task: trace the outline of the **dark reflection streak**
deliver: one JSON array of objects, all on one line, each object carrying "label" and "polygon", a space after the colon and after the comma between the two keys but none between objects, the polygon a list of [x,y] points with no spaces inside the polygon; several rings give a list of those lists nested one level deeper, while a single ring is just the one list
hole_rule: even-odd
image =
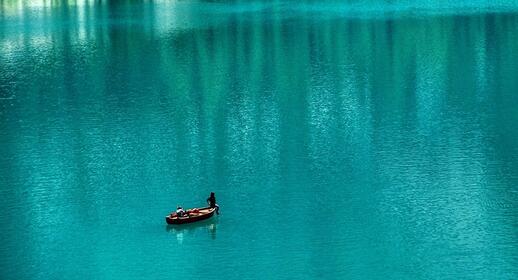
[{"label": "dark reflection streak", "polygon": [[[413,48],[413,53],[409,59],[408,71],[405,76],[402,77],[403,80],[407,81],[405,88],[402,89],[402,106],[398,106],[395,103],[393,110],[397,110],[396,107],[401,108],[402,112],[398,112],[399,114],[403,114],[400,121],[401,129],[407,128],[411,130],[415,129],[415,120],[417,119],[416,110],[414,109],[418,108],[417,99],[416,93],[418,88],[417,81],[417,77],[419,69],[417,63],[418,50]],[[382,90],[382,84],[380,84],[379,90]],[[379,75],[383,75],[383,73],[379,73]],[[390,81],[387,82],[390,84]]]},{"label": "dark reflection streak", "polygon": [[[76,193],[70,194],[79,202],[84,201],[88,193],[87,186],[87,167],[85,163],[83,145],[84,136],[81,132],[81,127],[71,127],[70,124],[80,120],[77,110],[65,112],[61,108],[81,108],[82,103],[81,90],[77,88],[77,84],[71,81],[81,80],[79,72],[83,72],[85,65],[82,64],[82,57],[81,48],[73,43],[79,36],[79,31],[78,22],[72,19],[78,14],[77,10],[81,7],[75,6],[63,5],[59,7],[61,16],[64,21],[69,23],[68,27],[62,31],[61,36],[57,41],[61,43],[57,50],[62,56],[62,64],[64,67],[62,81],[64,92],[52,92],[51,95],[57,95],[55,108],[62,112],[54,112],[58,115],[62,116],[61,123],[62,129],[69,131],[74,152],[70,157],[70,167],[79,172],[75,172],[76,178],[72,178],[72,182],[77,183]],[[88,203],[79,203],[77,211],[71,213],[80,213],[89,214]],[[68,104],[63,106],[61,99]]]},{"label": "dark reflection streak", "polygon": [[[281,117],[280,124],[281,142],[280,159],[305,158],[308,154],[309,133],[307,124],[295,127],[291,126],[292,123],[306,124],[309,119],[307,111],[308,91],[308,83],[306,79],[305,69],[309,69],[310,58],[308,53],[305,53],[305,48],[298,48],[299,42],[308,42],[301,36],[307,36],[307,26],[300,33],[293,30],[293,24],[288,21],[277,25],[278,29],[273,33],[277,35],[283,35],[274,39],[276,53],[276,62],[275,66],[278,85],[283,94],[280,98]],[[292,161],[281,161],[281,173],[284,184],[291,185],[297,180],[308,175],[308,166],[306,162]],[[279,195],[284,196],[289,195],[279,189]],[[303,143],[296,143],[292,139],[301,139]],[[291,64],[291,68],[286,66]],[[287,71],[280,71],[284,69]]]},{"label": "dark reflection streak", "polygon": [[346,144],[345,126],[344,128],[345,121],[351,113],[342,111],[344,99],[347,98],[342,87],[345,83],[345,73],[341,75],[337,73],[344,72],[343,69],[347,59],[347,51],[341,48],[339,44],[343,42],[342,37],[341,26],[337,25],[334,21],[329,23],[331,32],[329,39],[330,40],[329,45],[332,46],[328,51],[329,51],[330,60],[336,63],[331,64],[332,72],[338,76],[332,83],[331,87],[335,93],[332,102],[332,112],[331,116],[334,121],[334,126],[338,128],[333,131],[333,146],[338,147],[338,151],[336,154],[332,154],[333,158],[331,162],[336,166],[339,166],[333,172],[337,178],[342,177],[343,172],[340,170],[342,169],[349,164],[344,162],[347,157],[346,153],[347,149],[344,145]]},{"label": "dark reflection streak", "polygon": [[[193,57],[191,61],[191,71],[190,75],[191,79],[191,85],[189,94],[192,98],[193,102],[193,113],[196,120],[196,140],[199,154],[195,155],[195,164],[199,165],[197,170],[200,183],[206,185],[207,183],[207,163],[203,160],[207,153],[207,148],[205,144],[207,125],[205,118],[205,111],[207,104],[207,98],[205,95],[208,91],[208,87],[210,87],[210,75],[203,75],[206,73],[210,73],[211,62],[206,53],[214,53],[212,52],[206,52],[205,46],[200,36],[195,36],[195,46],[193,50]],[[214,41],[210,39],[207,43],[208,49],[211,49]]]},{"label": "dark reflection streak", "polygon": [[27,16],[30,15],[30,8],[26,6],[26,2],[22,2],[22,11],[23,9],[22,15],[20,15],[23,26],[23,33],[22,37],[24,49],[24,52],[29,53],[31,53],[30,50],[31,47],[30,40],[31,29],[30,18]]},{"label": "dark reflection streak", "polygon": [[[8,18],[6,14],[7,14],[8,5],[4,5],[4,4],[0,2],[0,22],[4,23],[7,22],[7,18]],[[0,38],[2,41],[5,37],[6,39],[7,29],[7,24],[0,24]],[[2,59],[1,55],[3,54],[3,51],[0,51],[0,59]],[[0,67],[0,71],[3,71],[2,67],[1,69]],[[1,98],[1,94],[0,96]]]}]

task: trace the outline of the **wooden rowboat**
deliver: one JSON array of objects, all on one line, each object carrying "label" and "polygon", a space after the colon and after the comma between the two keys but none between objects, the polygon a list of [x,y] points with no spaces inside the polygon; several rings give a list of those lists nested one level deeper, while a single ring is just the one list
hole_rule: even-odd
[{"label": "wooden rowboat", "polygon": [[206,208],[191,209],[187,210],[187,215],[180,217],[177,216],[174,212],[169,215],[165,217],[168,224],[182,224],[195,222],[207,219],[213,216],[215,212],[216,208],[204,207]]}]

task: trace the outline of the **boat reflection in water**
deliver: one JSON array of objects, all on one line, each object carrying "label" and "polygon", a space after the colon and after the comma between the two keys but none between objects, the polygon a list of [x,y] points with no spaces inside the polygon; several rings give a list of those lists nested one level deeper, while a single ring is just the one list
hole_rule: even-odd
[{"label": "boat reflection in water", "polygon": [[174,225],[170,224],[166,225],[166,231],[172,233],[176,236],[177,240],[181,245],[185,236],[190,236],[202,233],[207,232],[212,239],[216,239],[216,232],[218,221],[218,217],[214,217],[212,218],[198,222],[186,224]]}]

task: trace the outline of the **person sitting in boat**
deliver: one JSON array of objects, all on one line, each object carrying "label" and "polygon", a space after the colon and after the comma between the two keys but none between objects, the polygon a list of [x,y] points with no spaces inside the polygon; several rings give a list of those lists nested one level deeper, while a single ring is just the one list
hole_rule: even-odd
[{"label": "person sitting in boat", "polygon": [[187,215],[187,214],[183,208],[181,207],[183,206],[178,206],[176,212],[177,217],[182,217]]},{"label": "person sitting in boat", "polygon": [[211,191],[210,196],[207,200],[207,203],[208,201],[210,207],[216,209],[216,214],[220,215],[219,214],[219,206],[216,202],[216,200],[214,192],[212,192]]}]

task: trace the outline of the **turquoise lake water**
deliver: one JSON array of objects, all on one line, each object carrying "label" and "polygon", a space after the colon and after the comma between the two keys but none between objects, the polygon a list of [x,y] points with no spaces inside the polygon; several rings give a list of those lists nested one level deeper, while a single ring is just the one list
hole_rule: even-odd
[{"label": "turquoise lake water", "polygon": [[[110,2],[4,1],[0,2],[0,279],[259,279],[518,279],[518,2],[514,1],[307,1],[163,1]],[[193,226],[167,227],[163,218],[178,205],[200,208],[211,191],[215,191],[222,215]]]}]

